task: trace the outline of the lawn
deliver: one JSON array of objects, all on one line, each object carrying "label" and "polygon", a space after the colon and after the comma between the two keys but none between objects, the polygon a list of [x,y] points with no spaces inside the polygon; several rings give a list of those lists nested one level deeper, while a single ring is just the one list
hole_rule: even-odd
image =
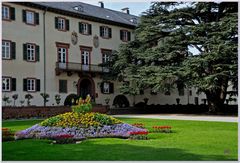
[{"label": "lawn", "polygon": [[[164,120],[132,118],[118,118],[130,124],[137,123],[144,123],[147,128],[151,131],[151,127],[155,125],[171,125],[174,133],[149,133],[149,140],[133,140],[114,138],[107,138],[89,139],[79,144],[63,144],[65,145],[56,144],[52,145],[50,140],[21,140],[2,143],[2,156],[4,161],[13,161],[17,160],[21,161],[26,160],[77,160],[81,161],[88,160],[110,160],[112,161],[117,160],[121,161],[128,160],[147,160],[157,161],[170,160],[174,161],[179,160],[200,161],[209,160],[214,160],[218,161],[225,160],[230,161],[234,160],[236,161],[238,157],[237,154],[238,151],[237,146],[237,123],[214,122],[196,121]],[[16,131],[27,128],[41,121],[42,120],[27,120],[25,121],[3,121],[2,125]]]}]

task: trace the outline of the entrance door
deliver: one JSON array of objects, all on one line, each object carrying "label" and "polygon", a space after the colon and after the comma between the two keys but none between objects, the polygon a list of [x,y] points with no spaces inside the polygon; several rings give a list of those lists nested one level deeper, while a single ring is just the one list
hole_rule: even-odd
[{"label": "entrance door", "polygon": [[90,97],[92,93],[92,85],[89,79],[83,79],[80,83],[80,87],[79,90],[80,88],[79,92],[80,98],[81,96],[84,100],[89,93]]},{"label": "entrance door", "polygon": [[89,70],[90,66],[89,68],[90,58],[90,52],[88,51],[82,51],[82,70],[85,71],[89,71]]}]

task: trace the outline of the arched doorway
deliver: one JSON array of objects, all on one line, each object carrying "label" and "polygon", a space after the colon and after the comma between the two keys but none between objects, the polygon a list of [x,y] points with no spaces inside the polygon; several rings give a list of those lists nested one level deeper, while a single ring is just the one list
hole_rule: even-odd
[{"label": "arched doorway", "polygon": [[95,85],[93,80],[91,79],[93,78],[86,77],[79,79],[78,84],[78,96],[82,97],[84,100],[88,94],[89,94],[94,101],[95,97]]}]

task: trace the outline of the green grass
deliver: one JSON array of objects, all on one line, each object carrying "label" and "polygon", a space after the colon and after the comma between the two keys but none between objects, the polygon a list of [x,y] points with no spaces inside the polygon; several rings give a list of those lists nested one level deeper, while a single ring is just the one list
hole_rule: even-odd
[{"label": "green grass", "polygon": [[[206,160],[217,160],[215,161],[225,160],[230,161],[237,160],[237,123],[214,122],[192,121],[168,120],[120,118],[123,121],[131,124],[134,123],[144,123],[146,127],[150,130],[153,125],[169,125],[173,127],[173,133],[168,134],[164,133],[153,133],[149,134],[150,140],[133,140],[113,138],[107,138],[89,139],[79,144],[63,144],[65,145],[56,144],[52,145],[49,140],[21,140],[9,142],[3,142],[2,146],[3,158],[4,161],[9,160],[17,160],[21,161],[26,160],[90,160],[94,161],[97,160],[170,160],[174,161],[177,160],[201,161]],[[24,129],[40,122],[40,120],[29,120],[25,121],[3,121],[3,127],[7,127],[16,131]]]}]

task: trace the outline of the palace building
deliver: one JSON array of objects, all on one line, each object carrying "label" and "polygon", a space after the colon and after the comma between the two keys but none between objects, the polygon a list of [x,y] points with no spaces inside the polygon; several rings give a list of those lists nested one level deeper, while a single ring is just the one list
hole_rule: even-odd
[{"label": "palace building", "polygon": [[[120,83],[117,81],[107,81],[103,79],[103,75],[109,72],[109,68],[99,65],[103,63],[108,62],[113,51],[118,50],[120,44],[126,43],[134,39],[134,31],[139,21],[139,17],[130,14],[129,9],[125,8],[122,12],[104,8],[104,4],[101,1],[100,6],[96,6],[78,2],[4,2],[2,5],[2,97],[6,96],[11,98],[13,94],[19,94],[15,105],[20,106],[20,101],[24,100],[26,106],[25,94],[32,94],[31,105],[43,105],[43,98],[39,93],[46,93],[50,95],[48,105],[56,105],[55,100],[55,95],[61,95],[61,100],[60,105],[63,105],[67,96],[74,94],[84,97],[89,93],[97,104],[104,104],[107,98],[111,107],[114,99],[121,94],[119,90]],[[198,95],[195,89],[187,89],[177,90],[170,94],[152,94],[150,90],[145,90],[144,93],[135,97],[125,95],[131,105],[134,103],[141,102],[145,98],[149,99],[148,104],[176,104],[176,99],[179,98],[181,104],[201,104],[206,97],[202,94]]]}]

